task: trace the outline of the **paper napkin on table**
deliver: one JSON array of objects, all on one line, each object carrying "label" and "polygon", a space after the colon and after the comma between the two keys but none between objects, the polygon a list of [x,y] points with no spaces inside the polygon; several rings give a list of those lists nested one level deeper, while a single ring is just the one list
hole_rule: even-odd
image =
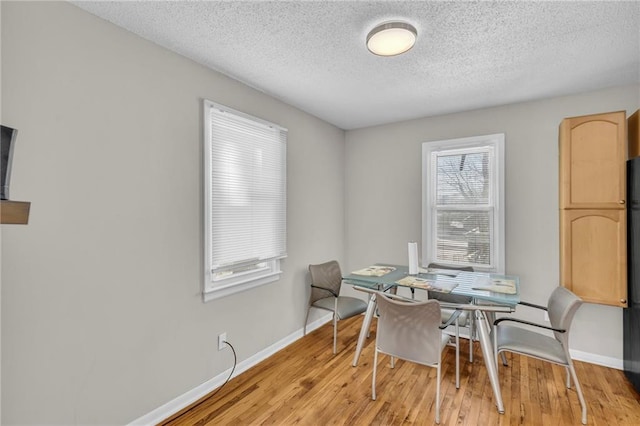
[{"label": "paper napkin on table", "polygon": [[369,267],[351,272],[355,275],[368,276],[373,276],[378,277],[383,276],[395,270],[396,268],[389,266],[385,266],[375,265]]},{"label": "paper napkin on table", "polygon": [[453,282],[440,282],[432,280],[411,276],[406,276],[400,280],[396,281],[397,284],[405,286],[437,291],[442,292],[448,293],[452,291],[458,284]]},{"label": "paper napkin on table", "polygon": [[516,294],[517,290],[515,280],[511,279],[496,278],[492,278],[490,281],[488,280],[487,284],[479,285],[472,287],[473,290],[487,291],[505,294]]}]

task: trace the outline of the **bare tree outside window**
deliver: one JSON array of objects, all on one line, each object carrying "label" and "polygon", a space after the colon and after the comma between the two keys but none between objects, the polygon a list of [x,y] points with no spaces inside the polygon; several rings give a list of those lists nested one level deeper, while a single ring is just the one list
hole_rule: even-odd
[{"label": "bare tree outside window", "polygon": [[489,206],[490,198],[490,185],[489,166],[490,156],[488,150],[478,152],[460,153],[450,154],[444,153],[436,154],[436,198],[437,220],[436,243],[438,260],[453,263],[465,263],[485,265],[491,265],[491,252],[490,248],[491,230],[491,222],[490,213],[486,210],[469,209],[469,207]]}]

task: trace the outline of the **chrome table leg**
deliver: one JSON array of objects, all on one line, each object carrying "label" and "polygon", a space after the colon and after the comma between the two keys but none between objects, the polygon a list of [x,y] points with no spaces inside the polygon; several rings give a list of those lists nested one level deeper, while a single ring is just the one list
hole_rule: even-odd
[{"label": "chrome table leg", "polygon": [[489,327],[485,314],[481,310],[477,310],[474,312],[476,320],[476,327],[483,354],[485,364],[492,387],[498,411],[501,415],[505,412],[501,394],[498,375],[493,350],[493,346],[489,334]]},{"label": "chrome table leg", "polygon": [[372,294],[369,300],[366,312],[364,317],[357,344],[352,366],[357,366],[358,360],[366,339],[376,307],[376,295]]}]

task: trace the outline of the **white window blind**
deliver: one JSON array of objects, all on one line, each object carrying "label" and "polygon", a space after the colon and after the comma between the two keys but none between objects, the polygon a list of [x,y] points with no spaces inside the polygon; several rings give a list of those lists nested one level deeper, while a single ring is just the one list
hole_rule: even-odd
[{"label": "white window blind", "polygon": [[472,266],[478,270],[504,272],[504,255],[503,148],[504,135],[490,135],[488,136],[424,143],[423,148],[423,174],[424,184],[423,207],[423,263],[427,264],[433,262],[456,266]]},{"label": "white window blind", "polygon": [[280,273],[279,260],[286,256],[286,150],[287,130],[276,125],[205,100],[205,149],[206,163],[205,182],[206,192],[206,242],[205,259],[207,267],[205,282],[205,293],[217,293],[214,298],[275,280]]}]

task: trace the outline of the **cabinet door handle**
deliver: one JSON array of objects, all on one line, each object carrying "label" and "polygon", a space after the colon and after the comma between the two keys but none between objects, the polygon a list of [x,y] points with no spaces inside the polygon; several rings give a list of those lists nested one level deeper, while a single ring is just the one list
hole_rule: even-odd
[{"label": "cabinet door handle", "polygon": [[626,304],[627,302],[627,300],[626,299],[622,299],[619,301],[623,304]]},{"label": "cabinet door handle", "polygon": [[625,204],[625,200],[620,200],[619,203],[620,204],[624,205]]}]

